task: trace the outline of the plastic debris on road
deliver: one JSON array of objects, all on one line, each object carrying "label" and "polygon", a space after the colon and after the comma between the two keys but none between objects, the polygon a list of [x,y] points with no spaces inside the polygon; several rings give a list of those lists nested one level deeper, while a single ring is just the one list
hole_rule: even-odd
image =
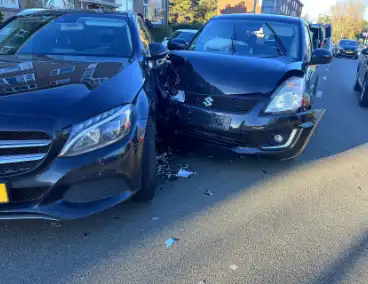
[{"label": "plastic debris on road", "polygon": [[207,190],[203,193],[208,196],[213,196],[214,194],[212,191],[208,190]]},{"label": "plastic debris on road", "polygon": [[170,181],[175,180],[179,178],[187,178],[191,177],[195,173],[188,170],[186,169],[190,166],[180,164],[176,165],[172,165],[170,164],[170,160],[171,154],[166,152],[156,157],[157,163],[157,175],[160,176],[164,177],[165,179]]},{"label": "plastic debris on road", "polygon": [[233,270],[234,271],[238,269],[238,266],[234,264],[230,265],[230,270]]},{"label": "plastic debris on road", "polygon": [[155,221],[161,219],[158,217],[152,217],[152,220]]},{"label": "plastic debris on road", "polygon": [[167,248],[171,247],[174,243],[178,241],[179,239],[171,237],[172,238],[167,239],[165,243]]}]

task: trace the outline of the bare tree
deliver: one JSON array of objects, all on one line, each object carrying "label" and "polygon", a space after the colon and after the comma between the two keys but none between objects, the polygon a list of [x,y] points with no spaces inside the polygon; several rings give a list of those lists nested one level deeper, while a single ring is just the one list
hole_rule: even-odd
[{"label": "bare tree", "polygon": [[348,3],[344,2],[338,3],[331,8],[331,19],[333,27],[334,33],[333,38],[335,42],[342,38],[348,38],[352,39],[356,37],[363,29],[364,25],[364,20],[363,15],[365,8],[364,2],[360,1],[356,1],[350,0]]}]

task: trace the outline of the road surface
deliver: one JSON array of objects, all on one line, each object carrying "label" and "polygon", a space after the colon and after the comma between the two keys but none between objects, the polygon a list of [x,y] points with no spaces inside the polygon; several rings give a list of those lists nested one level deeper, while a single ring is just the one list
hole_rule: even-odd
[{"label": "road surface", "polygon": [[[188,165],[199,174],[190,179],[170,182],[159,188],[157,197],[151,205],[126,203],[101,214],[89,218],[63,223],[59,225],[46,221],[8,221],[0,223],[1,283],[8,284],[28,283],[47,284],[77,283],[82,284],[122,284],[129,283],[146,284],[205,283],[209,284],[262,283],[368,283],[368,149],[368,110],[358,107],[358,96],[353,90],[357,60],[335,59],[329,66],[321,66],[321,78],[316,106],[327,107],[328,111],[305,153],[297,161],[275,162],[252,159],[234,159],[213,153],[215,158],[197,154],[175,159]],[[165,241],[171,237],[180,239],[169,248],[165,248]],[[208,189],[215,194],[211,196],[203,194]]]}]

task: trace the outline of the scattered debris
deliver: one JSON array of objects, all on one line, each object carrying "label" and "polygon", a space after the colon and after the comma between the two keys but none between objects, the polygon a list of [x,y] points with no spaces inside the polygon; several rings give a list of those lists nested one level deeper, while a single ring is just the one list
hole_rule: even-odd
[{"label": "scattered debris", "polygon": [[261,171],[263,175],[264,174],[265,176],[269,176],[268,175],[267,171],[263,170]]},{"label": "scattered debris", "polygon": [[213,196],[214,194],[212,191],[208,190],[207,190],[203,193],[208,196]]},{"label": "scattered debris", "polygon": [[179,239],[172,237],[168,239],[167,239],[165,243],[167,248],[171,247],[174,243],[178,241]]},{"label": "scattered debris", "polygon": [[186,170],[189,166],[187,165],[174,165],[174,166],[170,164],[170,160],[171,154],[167,152],[164,153],[156,157],[157,161],[157,175],[165,177],[166,179],[170,181],[175,180],[179,178],[188,178],[194,174],[196,173]]},{"label": "scattered debris", "polygon": [[207,283],[206,280],[203,280],[198,283],[199,284],[206,284]]},{"label": "scattered debris", "polygon": [[114,218],[115,220],[119,220],[121,218],[119,216],[115,216]]},{"label": "scattered debris", "polygon": [[238,266],[234,264],[230,265],[230,270],[233,270],[234,271],[238,269]]},{"label": "scattered debris", "polygon": [[84,232],[84,236],[87,237],[88,235],[87,231],[85,234]]},{"label": "scattered debris", "polygon": [[177,175],[179,176],[177,177],[188,178],[195,173],[193,173],[193,172],[185,170],[186,169],[180,169]]},{"label": "scattered debris", "polygon": [[208,158],[214,158],[214,156],[210,156],[212,155],[208,156]]},{"label": "scattered debris", "polygon": [[62,224],[59,222],[52,222],[51,225],[53,227],[59,227],[57,228],[62,227]]},{"label": "scattered debris", "polygon": [[360,186],[356,187],[360,190],[362,190],[362,188]]},{"label": "scattered debris", "polygon": [[155,221],[161,219],[158,217],[152,217],[152,220]]}]

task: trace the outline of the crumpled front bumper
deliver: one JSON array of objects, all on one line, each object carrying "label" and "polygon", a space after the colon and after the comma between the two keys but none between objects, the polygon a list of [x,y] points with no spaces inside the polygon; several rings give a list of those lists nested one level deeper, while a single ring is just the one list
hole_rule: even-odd
[{"label": "crumpled front bumper", "polygon": [[[245,114],[235,113],[227,113],[190,106],[182,103],[170,102],[170,114],[165,116],[164,120],[166,124],[165,127],[169,131],[165,134],[172,138],[173,135],[180,136],[189,136],[197,140],[208,143],[214,144],[220,147],[228,149],[239,154],[252,155],[269,155],[276,156],[281,159],[289,159],[297,157],[304,151],[326,111],[325,109],[311,110],[300,113],[262,115],[262,103],[251,111]],[[283,137],[282,142],[275,142],[275,134]]]}]

